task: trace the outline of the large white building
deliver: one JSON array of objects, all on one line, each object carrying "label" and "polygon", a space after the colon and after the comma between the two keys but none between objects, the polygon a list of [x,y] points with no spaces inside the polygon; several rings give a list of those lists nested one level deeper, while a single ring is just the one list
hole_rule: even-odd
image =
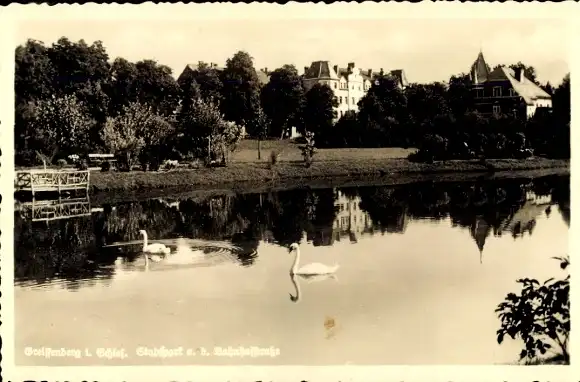
[{"label": "large white building", "polygon": [[[341,117],[349,111],[358,112],[358,103],[364,96],[370,88],[374,79],[381,72],[373,72],[372,68],[365,71],[359,68],[353,63],[349,63],[346,68],[339,68],[337,64],[333,66],[329,61],[315,61],[309,67],[305,67],[305,72],[303,76],[303,83],[306,91],[310,90],[316,83],[320,83],[328,85],[333,91],[338,104],[336,109],[337,115],[337,119]],[[395,77],[402,88],[406,87],[408,83],[403,70],[393,70],[389,74]]]}]

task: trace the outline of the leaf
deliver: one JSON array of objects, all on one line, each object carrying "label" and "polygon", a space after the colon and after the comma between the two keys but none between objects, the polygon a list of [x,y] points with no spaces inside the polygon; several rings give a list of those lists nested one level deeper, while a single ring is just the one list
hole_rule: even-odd
[{"label": "leaf", "polygon": [[498,344],[501,344],[502,343],[504,338],[505,332],[502,331],[497,334],[497,340]]}]

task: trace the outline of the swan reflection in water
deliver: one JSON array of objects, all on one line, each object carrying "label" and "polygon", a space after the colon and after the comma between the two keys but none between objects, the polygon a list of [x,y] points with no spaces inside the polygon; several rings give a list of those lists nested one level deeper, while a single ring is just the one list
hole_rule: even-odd
[{"label": "swan reflection in water", "polygon": [[296,303],[300,301],[301,297],[301,291],[299,279],[304,280],[310,283],[323,281],[327,280],[331,280],[338,281],[338,277],[334,274],[318,275],[304,275],[290,274],[290,278],[295,290],[295,295],[290,294],[290,300]]},{"label": "swan reflection in water", "polygon": [[[161,240],[157,240],[159,252],[142,250],[152,245],[145,242],[146,234],[142,234],[144,238],[143,246],[137,258],[137,262],[129,262],[123,257],[118,257],[115,263],[116,273],[122,277],[127,275],[136,271],[155,271],[215,266],[228,263],[235,264],[241,264],[242,260],[237,256],[248,252],[242,248],[225,241],[211,241],[183,238]],[[135,242],[128,242],[124,243],[115,243],[110,246],[118,246],[135,245]],[[252,250],[250,257],[255,257],[256,251]],[[144,267],[138,264],[143,264],[144,261]]]}]

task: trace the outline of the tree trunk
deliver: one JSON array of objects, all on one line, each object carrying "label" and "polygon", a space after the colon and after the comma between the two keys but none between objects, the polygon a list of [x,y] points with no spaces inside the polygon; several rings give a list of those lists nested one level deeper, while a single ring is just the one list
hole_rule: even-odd
[{"label": "tree trunk", "polygon": [[259,138],[258,141],[258,160],[261,160],[261,138]]},{"label": "tree trunk", "polygon": [[208,165],[211,165],[211,136],[208,136],[208,152],[207,161]]}]

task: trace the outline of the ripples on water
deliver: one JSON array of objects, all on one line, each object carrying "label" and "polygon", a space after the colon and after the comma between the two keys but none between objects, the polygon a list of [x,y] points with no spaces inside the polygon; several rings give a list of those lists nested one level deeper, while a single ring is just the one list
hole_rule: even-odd
[{"label": "ripples on water", "polygon": [[[532,180],[527,179],[457,183],[419,183],[393,187],[370,187],[327,189],[298,189],[273,193],[214,196],[205,200],[165,198],[97,206],[81,200],[76,208],[60,207],[57,214],[74,215],[74,211],[91,211],[90,215],[48,221],[32,221],[43,214],[38,205],[18,204],[15,216],[15,271],[17,328],[17,345],[27,346],[37,335],[57,346],[85,343],[104,344],[98,335],[104,335],[109,346],[118,346],[114,338],[123,338],[125,346],[146,340],[161,347],[182,335],[228,346],[247,345],[275,345],[281,348],[282,357],[269,363],[470,363],[511,362],[514,349],[501,356],[494,334],[499,323],[492,310],[515,285],[515,279],[549,266],[549,258],[565,253],[570,217],[568,177],[549,177]],[[292,242],[301,242],[304,262],[340,263],[339,278],[334,281],[302,286],[300,304],[292,302],[301,281],[287,278],[292,259],[285,248]],[[139,230],[146,229],[150,241],[166,244],[173,251],[167,260],[145,266]],[[475,326],[468,329],[489,333],[472,339],[473,353],[462,346],[453,350],[454,340],[467,340],[459,327],[467,323]],[[159,334],[138,335],[137,328],[163,325]],[[328,322],[333,322],[333,348],[328,348]],[[224,317],[246,317],[240,322],[228,320],[230,330],[224,329]],[[447,315],[448,308],[463,318],[459,325]],[[404,356],[389,350],[389,343],[410,355]],[[47,325],[63,329],[51,337]],[[28,358],[20,361],[29,364],[48,362]],[[298,341],[306,341],[311,350],[305,351]],[[191,310],[203,306],[204,316]],[[363,342],[370,353],[359,353]],[[215,359],[207,362],[247,362]],[[82,334],[90,327],[95,337]],[[436,327],[436,334],[427,332],[426,327]]]}]

